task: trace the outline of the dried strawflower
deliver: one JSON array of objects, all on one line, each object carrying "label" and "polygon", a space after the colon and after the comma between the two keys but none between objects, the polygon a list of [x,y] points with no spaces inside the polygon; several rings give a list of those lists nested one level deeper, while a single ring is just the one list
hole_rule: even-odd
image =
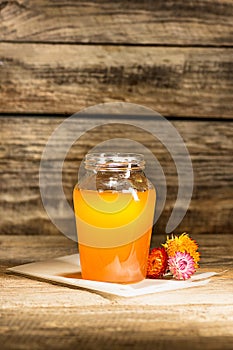
[{"label": "dried strawflower", "polygon": [[158,278],[162,277],[165,273],[167,269],[168,263],[168,256],[166,251],[164,247],[160,247],[162,248],[153,248],[150,252],[148,259],[147,270],[147,277],[150,278]]},{"label": "dried strawflower", "polygon": [[178,279],[179,280],[185,280],[189,278],[193,275],[196,270],[195,267],[195,262],[193,258],[191,257],[189,253],[186,253],[178,251],[179,252],[176,252],[174,256],[168,258],[168,267],[174,278]]},{"label": "dried strawflower", "polygon": [[200,259],[200,253],[196,250],[198,250],[198,247],[197,242],[190,238],[188,234],[184,233],[179,236],[176,236],[172,235],[171,238],[167,237],[167,240],[165,244],[163,244],[166,250],[169,257],[173,257],[178,252],[188,253],[193,259],[195,264],[195,268],[199,267],[198,263]]}]

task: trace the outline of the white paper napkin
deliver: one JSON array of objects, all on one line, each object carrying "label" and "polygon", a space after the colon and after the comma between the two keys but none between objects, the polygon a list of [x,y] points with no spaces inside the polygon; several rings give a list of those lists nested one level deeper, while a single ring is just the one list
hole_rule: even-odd
[{"label": "white paper napkin", "polygon": [[138,283],[130,284],[127,285],[115,283],[100,282],[81,279],[81,271],[79,261],[79,254],[72,255],[45,261],[26,264],[10,268],[7,270],[24,275],[55,282],[61,283],[68,286],[72,286],[84,288],[96,291],[115,295],[123,297],[132,297],[136,296],[181,289],[206,285],[210,280],[211,277],[217,274],[216,272],[196,273],[189,280],[183,281],[179,281],[171,279],[146,279]]}]

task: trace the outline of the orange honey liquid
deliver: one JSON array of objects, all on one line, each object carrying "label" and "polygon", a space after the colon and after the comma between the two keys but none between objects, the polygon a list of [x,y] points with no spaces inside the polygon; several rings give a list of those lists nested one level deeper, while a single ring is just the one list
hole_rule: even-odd
[{"label": "orange honey liquid", "polygon": [[128,283],[137,282],[145,278],[147,261],[150,243],[153,220],[155,201],[155,190],[151,189],[143,192],[130,193],[114,192],[107,191],[101,192],[86,190],[79,190],[76,186],[73,195],[79,246],[80,260],[82,273],[82,277],[86,279],[109,282]]}]

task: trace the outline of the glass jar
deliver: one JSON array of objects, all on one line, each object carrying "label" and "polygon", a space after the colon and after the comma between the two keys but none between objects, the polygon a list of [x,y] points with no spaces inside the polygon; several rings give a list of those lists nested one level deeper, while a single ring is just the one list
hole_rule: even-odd
[{"label": "glass jar", "polygon": [[73,198],[76,221],[82,278],[92,280],[122,283],[130,283],[137,282],[145,278],[152,229],[156,195],[153,185],[146,177],[143,171],[145,164],[143,155],[128,153],[87,153],[85,160],[86,175],[80,179],[73,192]]}]

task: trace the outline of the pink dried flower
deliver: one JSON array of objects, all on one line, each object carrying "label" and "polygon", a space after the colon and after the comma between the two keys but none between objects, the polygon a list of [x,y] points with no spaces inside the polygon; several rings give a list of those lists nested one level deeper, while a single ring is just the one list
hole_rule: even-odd
[{"label": "pink dried flower", "polygon": [[195,269],[195,263],[194,259],[189,255],[191,254],[181,252],[177,251],[174,256],[170,257],[168,261],[168,267],[170,271],[173,275],[173,277],[179,280],[185,280],[189,278],[193,275],[196,270]]}]

